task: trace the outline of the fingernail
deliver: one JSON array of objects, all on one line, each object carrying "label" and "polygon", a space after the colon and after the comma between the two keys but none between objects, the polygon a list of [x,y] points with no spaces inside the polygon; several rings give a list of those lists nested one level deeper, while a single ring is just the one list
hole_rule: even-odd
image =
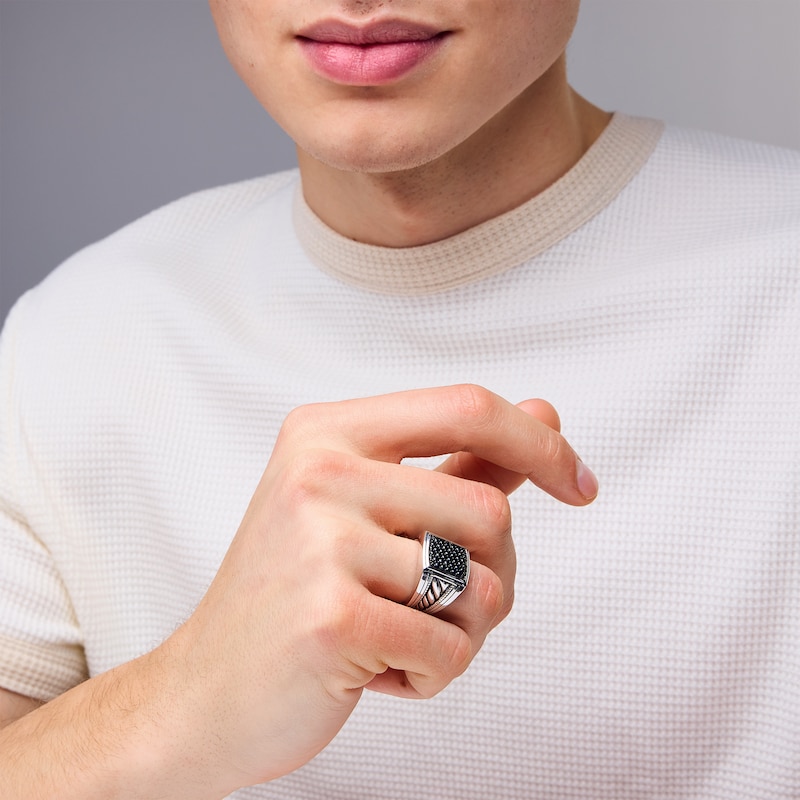
[{"label": "fingernail", "polygon": [[578,458],[577,463],[576,477],[577,479],[577,485],[581,493],[587,500],[591,500],[595,498],[598,492],[598,482],[596,477],[592,471]]}]

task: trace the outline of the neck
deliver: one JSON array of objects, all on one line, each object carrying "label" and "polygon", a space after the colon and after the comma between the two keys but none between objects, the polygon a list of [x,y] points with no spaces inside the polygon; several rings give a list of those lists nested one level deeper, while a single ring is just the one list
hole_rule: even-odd
[{"label": "neck", "polygon": [[[299,150],[298,157],[306,201],[319,218],[337,232],[357,242],[392,247],[408,247],[427,244],[452,236],[519,206],[553,184],[577,162],[601,133],[611,116],[583,100],[567,84],[563,57],[543,76],[475,134],[442,157],[415,169],[384,173],[362,173],[337,170]],[[465,202],[465,198],[480,198],[479,202]]]}]

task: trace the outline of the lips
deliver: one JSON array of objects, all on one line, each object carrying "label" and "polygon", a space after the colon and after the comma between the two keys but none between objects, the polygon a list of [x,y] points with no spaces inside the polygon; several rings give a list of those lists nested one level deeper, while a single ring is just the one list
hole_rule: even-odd
[{"label": "lips", "polygon": [[429,59],[443,44],[447,32],[411,22],[389,20],[362,26],[351,25],[337,20],[328,20],[319,22],[301,31],[297,39],[303,53],[313,70],[321,76],[336,83],[355,86],[379,86],[394,82],[404,76]]}]

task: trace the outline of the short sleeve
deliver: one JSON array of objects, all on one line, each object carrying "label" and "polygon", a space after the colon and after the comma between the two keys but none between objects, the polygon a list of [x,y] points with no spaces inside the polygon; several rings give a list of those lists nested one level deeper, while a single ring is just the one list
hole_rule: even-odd
[{"label": "short sleeve", "polygon": [[28,510],[37,503],[37,499],[26,496],[22,475],[29,472],[31,465],[26,462],[25,436],[19,392],[21,363],[18,355],[25,298],[10,313],[0,337],[0,503],[0,687],[44,701],[51,699],[85,679],[87,672],[81,634],[70,599],[51,553],[33,528]]}]

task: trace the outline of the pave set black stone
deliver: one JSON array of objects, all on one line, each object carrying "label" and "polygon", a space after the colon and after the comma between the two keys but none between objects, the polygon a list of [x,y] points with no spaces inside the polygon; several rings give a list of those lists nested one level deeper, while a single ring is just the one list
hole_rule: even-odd
[{"label": "pave set black stone", "polygon": [[431,536],[429,546],[430,567],[438,571],[448,574],[462,581],[466,579],[469,561],[467,551],[462,547],[454,543],[436,536]]}]

